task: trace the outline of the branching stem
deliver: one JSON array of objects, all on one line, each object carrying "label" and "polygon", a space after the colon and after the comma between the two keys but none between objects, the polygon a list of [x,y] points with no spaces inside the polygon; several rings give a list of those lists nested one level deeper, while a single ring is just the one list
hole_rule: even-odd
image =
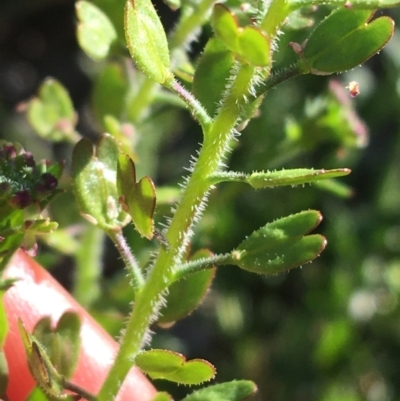
[{"label": "branching stem", "polygon": [[198,120],[204,132],[208,132],[209,129],[212,122],[211,118],[200,102],[194,97],[192,93],[185,89],[178,81],[174,80],[170,89],[177,93],[179,97],[183,100],[191,112],[194,118]]}]

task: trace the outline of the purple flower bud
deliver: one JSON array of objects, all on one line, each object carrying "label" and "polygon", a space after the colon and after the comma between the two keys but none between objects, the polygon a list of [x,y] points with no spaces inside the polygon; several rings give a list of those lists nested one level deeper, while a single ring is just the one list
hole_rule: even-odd
[{"label": "purple flower bud", "polygon": [[32,203],[32,199],[29,191],[27,190],[22,190],[17,192],[11,197],[10,204],[16,208],[21,209],[23,209],[27,207]]},{"label": "purple flower bud", "polygon": [[25,159],[25,165],[28,167],[35,167],[36,165],[36,163],[34,157],[31,152],[27,152],[25,153],[20,155],[20,157]]},{"label": "purple flower bud", "polygon": [[40,178],[35,188],[36,191],[40,193],[46,192],[54,190],[57,186],[58,184],[58,180],[50,173],[43,173],[40,177]]},{"label": "purple flower bud", "polygon": [[3,150],[7,159],[12,159],[16,157],[17,153],[15,146],[11,145],[13,144],[3,145]]}]

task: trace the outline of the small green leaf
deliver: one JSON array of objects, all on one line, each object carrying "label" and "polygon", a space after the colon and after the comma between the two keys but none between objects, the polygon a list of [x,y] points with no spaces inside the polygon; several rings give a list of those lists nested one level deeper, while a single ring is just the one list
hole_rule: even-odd
[{"label": "small green leaf", "polygon": [[73,312],[65,312],[61,317],[53,330],[50,318],[42,318],[36,325],[33,331],[35,338],[45,347],[50,360],[60,374],[67,378],[71,378],[77,365],[78,361],[80,346],[80,328],[81,324],[79,316]]},{"label": "small green leaf", "polygon": [[239,37],[238,28],[239,24],[237,19],[233,13],[223,4],[214,4],[211,20],[211,24],[216,37],[223,42],[226,47],[233,52],[237,53],[239,49],[238,42],[238,35]]},{"label": "small green leaf", "polygon": [[369,10],[381,8],[391,8],[400,5],[400,1],[398,0],[340,0],[290,0],[290,9],[293,10],[308,6],[313,7],[320,5],[330,5],[338,7],[341,6],[345,6],[350,7],[354,9],[360,9]]},{"label": "small green leaf", "polygon": [[319,224],[322,219],[321,214],[317,211],[313,210],[309,210],[277,220],[269,224],[254,232],[239,245],[237,249],[232,252],[232,258],[231,263],[237,265],[245,270],[260,274],[273,274],[285,271],[311,261],[315,258],[322,252],[326,245],[326,239],[320,235],[306,235]]},{"label": "small green leaf", "polygon": [[249,397],[254,394],[257,390],[257,386],[251,381],[243,380],[238,380],[214,385],[203,388],[192,393],[185,397],[182,401],[241,401]]},{"label": "small green leaf", "polygon": [[173,73],[169,70],[170,62],[168,44],[163,26],[150,0],[127,0],[125,8],[125,31],[126,39],[129,51],[138,68],[149,78],[161,84],[171,83],[173,80]]},{"label": "small green leaf", "polygon": [[120,201],[125,209],[132,218],[132,221],[140,235],[149,239],[153,239],[154,229],[154,222],[153,218],[156,202],[156,193],[154,184],[150,177],[144,177],[136,184],[136,177],[135,166],[132,160],[127,154],[121,154],[118,160],[117,175],[117,181],[118,191],[120,195]]},{"label": "small green leaf", "polygon": [[165,392],[158,392],[151,401],[173,401],[172,397],[167,393]]},{"label": "small green leaf", "polygon": [[141,235],[149,239],[152,239],[154,232],[154,222],[153,218],[156,202],[156,196],[155,187],[151,178],[146,176],[142,178],[130,192],[126,198],[129,211],[136,228]]},{"label": "small green leaf", "polygon": [[349,169],[345,168],[341,169],[326,170],[324,169],[317,170],[311,169],[300,169],[282,170],[271,172],[255,172],[248,176],[246,181],[254,188],[258,189],[261,188],[268,188],[287,185],[300,185],[313,182],[347,175],[351,172]]},{"label": "small green leaf", "polygon": [[35,387],[30,393],[28,397],[25,401],[49,401],[49,399],[45,393],[39,387]]},{"label": "small green leaf", "polygon": [[[157,322],[160,325],[172,323],[183,318],[188,315],[200,305],[207,291],[210,286],[215,274],[215,268],[200,271],[188,275],[182,279],[173,283],[168,289],[168,294],[166,297],[166,304],[160,311],[160,317]],[[209,258],[213,254],[209,251],[205,249],[196,252],[190,260],[194,260],[204,258]]]},{"label": "small green leaf", "polygon": [[214,174],[209,178],[212,183],[215,184],[222,182],[246,182],[256,189],[267,188],[272,188],[278,186],[285,186],[289,185],[293,186],[319,182],[320,181],[348,175],[352,171],[349,169],[343,168],[328,170],[322,169],[318,170],[310,169],[295,169],[260,172],[254,172],[249,175],[242,173],[234,172],[230,171],[226,172],[218,172]]},{"label": "small green leaf", "polygon": [[216,36],[228,49],[237,55],[242,62],[250,65],[264,67],[270,65],[270,42],[267,36],[259,27],[253,26],[240,27],[236,16],[225,6],[221,4],[216,4],[213,9],[211,23]]},{"label": "small green leaf", "polygon": [[136,172],[135,165],[131,158],[127,155],[123,153],[119,155],[117,165],[117,185],[118,193],[122,196],[126,196],[130,191],[136,184]]},{"label": "small green leaf", "polygon": [[79,44],[86,54],[95,60],[99,60],[105,58],[109,54],[110,48],[113,43],[117,38],[117,33],[112,23],[106,14],[91,2],[81,0],[76,3],[76,11],[79,22],[77,30],[77,35]]},{"label": "small green leaf", "polygon": [[251,26],[248,26],[243,29],[239,29],[238,46],[239,50],[239,54],[245,61],[254,66],[265,67],[270,64],[270,44],[269,40],[264,32],[260,28]]},{"label": "small green leaf", "polygon": [[234,61],[233,53],[229,50],[226,47],[221,41],[216,38],[212,38],[207,42],[206,46],[195,71],[193,83],[193,93],[206,109],[210,116],[213,116],[217,110],[223,93],[226,88],[228,78],[229,78]]},{"label": "small green leaf", "polygon": [[90,141],[86,139],[82,139],[74,148],[72,159],[72,175],[74,184],[75,194],[83,216],[104,230],[113,230],[123,227],[129,220],[118,201],[118,194],[116,182],[116,174],[119,151],[117,143],[111,136],[106,134],[102,136],[94,150]]},{"label": "small green leaf", "polygon": [[19,318],[18,323],[27,357],[29,370],[37,383],[46,394],[57,399],[65,398],[64,389],[64,379],[57,371],[51,362],[47,354],[45,349],[35,337],[26,330],[21,320]]},{"label": "small green leaf", "polygon": [[52,141],[69,141],[73,142],[77,137],[75,130],[75,126],[77,121],[72,102],[67,91],[59,82],[51,78],[47,78],[42,84],[39,89],[38,97],[33,98],[28,104],[27,116],[29,122],[38,135]]},{"label": "small green leaf", "polygon": [[327,75],[332,73],[344,71],[355,67],[364,62],[378,52],[385,46],[392,36],[394,31],[394,21],[388,17],[375,18],[372,22],[368,23],[375,12],[366,10],[354,10],[346,8],[340,8],[335,10],[316,27],[306,42],[301,63],[308,70],[313,74],[322,75]]},{"label": "small green leaf", "polygon": [[135,359],[136,365],[153,379],[163,379],[187,385],[195,385],[212,379],[215,375],[215,367],[205,360],[195,359],[188,361],[186,359],[182,354],[166,350],[158,349],[152,349],[154,350],[145,351],[139,354]]},{"label": "small green leaf", "polygon": [[322,190],[329,192],[334,195],[341,198],[349,198],[353,196],[354,194],[354,189],[338,180],[323,180],[325,181],[320,181],[315,183],[316,187],[317,187]]}]

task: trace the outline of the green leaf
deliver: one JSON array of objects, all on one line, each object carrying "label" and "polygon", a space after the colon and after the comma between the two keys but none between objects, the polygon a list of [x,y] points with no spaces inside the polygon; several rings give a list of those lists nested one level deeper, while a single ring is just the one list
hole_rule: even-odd
[{"label": "green leaf", "polygon": [[323,169],[318,170],[310,169],[300,169],[282,170],[271,172],[255,172],[248,176],[246,181],[254,188],[258,189],[261,188],[268,188],[287,185],[299,185],[342,176],[350,174],[351,170],[344,168],[340,169],[327,170]]},{"label": "green leaf", "polygon": [[52,78],[48,78],[42,84],[39,89],[38,97],[33,98],[28,104],[27,116],[30,124],[39,136],[52,141],[75,141],[77,135],[75,132],[75,127],[77,119],[74,110],[72,102],[67,91],[59,82]]},{"label": "green leaf", "polygon": [[27,357],[29,370],[37,383],[46,394],[57,399],[64,398],[64,378],[59,374],[54,366],[51,362],[47,354],[45,349],[35,337],[26,330],[21,320],[19,318],[18,323]]},{"label": "green leaf", "polygon": [[252,381],[242,380],[238,380],[214,385],[203,388],[192,393],[185,397],[182,401],[240,401],[245,399],[257,392],[257,387]]},{"label": "green leaf", "polygon": [[77,35],[79,44],[86,54],[96,60],[104,59],[109,53],[112,44],[117,38],[117,33],[112,23],[106,14],[95,5],[90,2],[81,0],[76,3],[76,12],[79,21],[77,31]]},{"label": "green leaf", "polygon": [[49,401],[49,399],[46,395],[39,387],[35,387],[30,393],[28,397],[25,401]]},{"label": "green leaf", "polygon": [[353,196],[354,195],[354,191],[352,188],[338,180],[327,180],[323,181],[320,181],[315,183],[316,187],[317,187],[322,190],[329,192],[334,195],[338,197],[345,198],[349,198]]},{"label": "green leaf", "polygon": [[254,172],[249,175],[242,173],[227,171],[229,172],[217,172],[210,177],[210,181],[214,184],[221,182],[245,182],[249,184],[255,189],[268,188],[291,185],[291,186],[302,185],[309,183],[315,183],[320,181],[343,176],[350,174],[351,170],[345,168],[328,170],[322,169],[318,170],[301,168],[302,169],[295,169],[260,172]]},{"label": "green leaf", "polygon": [[128,209],[136,228],[141,235],[149,239],[152,239],[154,232],[154,222],[153,218],[156,202],[156,196],[155,187],[151,178],[146,176],[141,178],[141,180],[131,190],[126,198]]},{"label": "green leaf", "polygon": [[233,53],[229,50],[226,47],[221,41],[216,38],[212,38],[207,42],[206,46],[195,71],[193,83],[193,93],[206,109],[210,116],[213,116],[217,111],[223,93],[226,88],[228,78],[229,78],[234,61]]},{"label": "green leaf", "polygon": [[225,6],[221,4],[216,4],[213,9],[211,23],[216,36],[228,49],[237,55],[242,62],[255,66],[260,66],[264,67],[270,65],[270,42],[267,36],[259,27],[253,26],[240,27],[236,16]]},{"label": "green leaf", "polygon": [[213,379],[216,373],[214,366],[205,360],[197,359],[186,361],[186,358],[181,354],[167,350],[157,349],[152,349],[154,350],[145,351],[139,354],[135,359],[136,365],[153,379],[163,379],[187,385],[195,385]]},{"label": "green leaf", "polygon": [[167,393],[165,392],[158,392],[151,401],[173,401],[172,397]]},{"label": "green leaf", "polygon": [[125,210],[129,213],[136,228],[140,235],[149,239],[153,239],[154,229],[154,222],[153,218],[156,202],[156,194],[155,187],[150,177],[144,177],[136,184],[136,174],[134,162],[127,154],[121,154],[118,160],[117,175],[117,179],[118,191],[120,195],[120,200]]},{"label": "green leaf", "polygon": [[211,24],[216,37],[230,50],[234,52],[238,52],[238,27],[239,23],[236,17],[225,5],[221,4],[214,5],[211,20]]},{"label": "green leaf", "polygon": [[380,17],[368,23],[373,16],[374,12],[362,10],[354,10],[345,8],[341,8],[334,11],[318,25],[308,39],[304,49],[301,64],[307,68],[311,73],[319,75],[327,75],[332,73],[344,71],[355,67],[364,62],[382,49],[392,37],[394,29],[394,21],[388,17]]},{"label": "green leaf", "polygon": [[52,328],[51,319],[48,317],[42,318],[36,325],[33,331],[35,337],[46,349],[48,357],[59,373],[67,378],[72,377],[78,362],[80,347],[80,330],[81,324],[79,316],[73,312],[65,312],[59,320],[55,328]]},{"label": "green leaf", "polygon": [[173,73],[169,70],[170,62],[168,44],[163,26],[150,0],[127,0],[125,8],[125,31],[126,39],[129,51],[138,68],[149,78],[161,84],[171,83],[173,79]]},{"label": "green leaf", "polygon": [[254,232],[239,245],[232,253],[232,258],[231,263],[237,265],[245,270],[260,274],[273,274],[288,270],[308,262],[315,258],[322,252],[326,245],[326,239],[320,235],[306,235],[319,224],[322,219],[321,215],[318,211],[310,210],[298,213],[275,221]]},{"label": "green leaf", "polygon": [[[190,274],[176,282],[173,283],[168,289],[168,294],[166,297],[166,304],[160,311],[160,316],[157,323],[161,325],[171,323],[181,319],[188,315],[199,306],[207,292],[215,275],[215,268],[200,271]],[[204,249],[196,252],[190,260],[194,260],[204,258],[209,258],[213,254],[209,251]]]},{"label": "green leaf", "polygon": [[360,9],[369,10],[381,8],[391,8],[400,5],[400,1],[398,0],[340,0],[290,0],[290,9],[295,10],[307,6],[312,6],[314,7],[320,5],[332,5],[337,7],[342,6],[349,6],[353,9]]},{"label": "green leaf", "polygon": [[260,28],[252,26],[248,26],[243,29],[240,27],[238,40],[239,54],[245,61],[254,66],[266,67],[270,65],[270,42],[267,36]]},{"label": "green leaf", "polygon": [[83,139],[75,146],[72,158],[72,174],[76,198],[80,207],[81,212],[84,217],[104,230],[113,230],[125,226],[129,220],[118,201],[118,194],[116,182],[116,174],[119,151],[116,141],[110,136],[106,134],[101,137],[95,149],[89,140]]}]

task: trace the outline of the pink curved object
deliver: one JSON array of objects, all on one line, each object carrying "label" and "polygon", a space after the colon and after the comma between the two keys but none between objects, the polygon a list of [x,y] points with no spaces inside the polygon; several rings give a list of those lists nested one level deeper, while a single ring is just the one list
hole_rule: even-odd
[{"label": "pink curved object", "polygon": [[[55,279],[36,262],[21,251],[16,253],[6,269],[5,277],[19,279],[12,288],[7,291],[4,298],[8,320],[10,326],[5,345],[5,352],[9,367],[9,382],[7,393],[10,401],[24,401],[35,385],[28,368],[25,354],[17,323],[18,316],[20,317],[28,331],[32,331],[34,326],[41,317],[50,316],[55,324],[62,314],[69,309],[78,313],[82,321],[81,339],[82,343],[78,366],[71,381],[92,393],[97,394],[104,380],[118,348],[118,344],[105,331],[70,295]],[[132,368],[121,389],[115,401],[150,401],[156,393],[155,388],[139,370]]]}]

